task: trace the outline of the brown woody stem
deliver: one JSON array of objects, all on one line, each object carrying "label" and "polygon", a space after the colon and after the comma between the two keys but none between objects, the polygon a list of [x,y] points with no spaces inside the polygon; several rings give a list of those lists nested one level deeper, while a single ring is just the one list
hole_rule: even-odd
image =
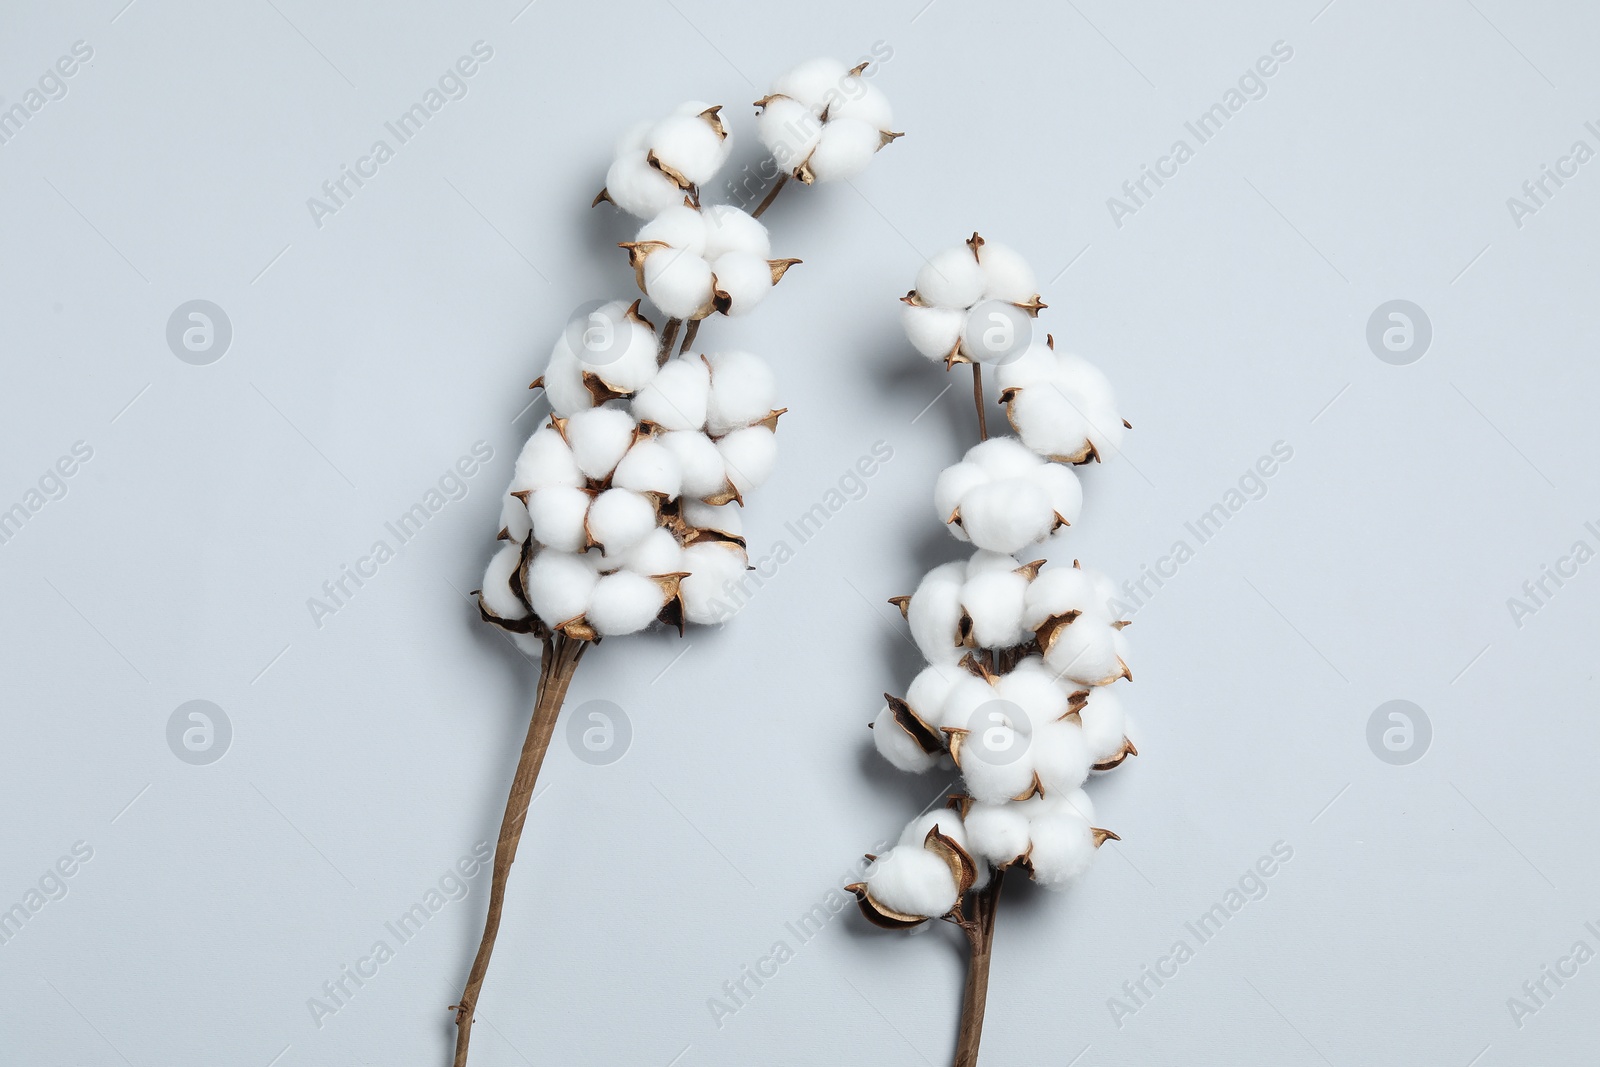
[{"label": "brown woody stem", "polygon": [[681,355],[689,350],[695,339],[700,326],[701,320],[695,319],[689,321],[685,330],[682,343],[679,349],[679,355]]},{"label": "brown woody stem", "polygon": [[463,992],[455,1010],[458,1030],[453,1067],[465,1067],[474,1012],[497,936],[509,873],[517,850],[539,770],[551,740],[565,694],[588,643],[559,634],[546,636],[533,714],[510,791],[494,855],[489,905],[483,936]]},{"label": "brown woody stem", "polygon": [[974,361],[972,365],[974,399],[977,416],[980,440],[988,440],[986,423],[985,400],[981,369],[981,365]]},{"label": "brown woody stem", "polygon": [[992,868],[990,884],[974,895],[974,917],[961,924],[968,937],[970,951],[954,1067],[976,1067],[985,1011],[995,922],[1004,871]]},{"label": "brown woody stem", "polygon": [[775,200],[789,180],[790,176],[786,171],[778,180],[751,214],[753,218],[759,218]]},{"label": "brown woody stem", "polygon": [[664,365],[672,353],[673,345],[682,321],[674,318],[667,321],[664,326],[658,351],[658,365]]}]

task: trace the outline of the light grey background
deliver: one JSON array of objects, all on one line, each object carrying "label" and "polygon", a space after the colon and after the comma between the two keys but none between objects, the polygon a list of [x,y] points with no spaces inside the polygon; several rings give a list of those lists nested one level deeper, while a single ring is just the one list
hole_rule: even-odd
[{"label": "light grey background", "polygon": [[[474,1064],[947,1063],[964,961],[949,929],[885,937],[846,911],[804,945],[786,928],[844,880],[847,866],[940,793],[941,779],[908,780],[871,755],[865,723],[917,667],[889,598],[958,550],[931,515],[931,481],[973,438],[965,378],[919,360],[900,336],[896,304],[924,256],[977,230],[1030,256],[1051,306],[1040,323],[1110,373],[1133,425],[1124,458],[1088,472],[1084,520],[1052,550],[1128,579],[1155,562],[1279,440],[1294,456],[1136,615],[1133,705],[1142,755],[1093,787],[1103,824],[1123,834],[1082,886],[1062,896],[1009,891],[999,921],[985,1063],[1557,1064],[1592,1060],[1600,965],[1591,961],[1518,1027],[1506,1002],[1600,923],[1593,702],[1600,564],[1591,563],[1518,627],[1506,603],[1599,521],[1594,296],[1600,162],[1590,162],[1519,228],[1505,202],[1600,120],[1595,12],[1580,4],[1483,0],[1006,4],[653,0],[614,6],[519,0],[430,5],[100,0],[74,5],[8,3],[0,20],[0,95],[8,108],[80,39],[95,58],[0,151],[1,508],[82,440],[94,456],[0,552],[5,773],[0,779],[0,909],[16,903],[80,840],[94,855],[0,952],[0,1060],[31,1065],[445,1064],[450,1012],[480,931],[488,874],[402,946],[385,929],[479,842],[494,840],[535,674],[470,606],[515,450],[545,410],[525,390],[571,308],[630,290],[622,218],[588,207],[620,130],[690,97],[724,102],[752,162],[751,102],[793,61],[892,47],[879,79],[906,133],[853,185],[786,192],[770,216],[777,253],[805,259],[753,319],[709,322],[702,338],[770,354],[786,405],[779,468],[746,513],[758,555],[879,439],[895,458],[721,630],[607,641],[583,664],[571,700],[611,699],[631,718],[632,747],[618,763],[590,766],[556,739],[531,813],[476,1031]],[[306,604],[481,439],[495,450],[489,467],[320,629]],[[481,39],[494,57],[344,208],[315,226],[305,203]],[[1294,56],[1145,206],[1116,226],[1106,203],[1280,39]],[[1294,858],[1135,1014],[1116,1022],[1108,1004],[1280,840]],[[1367,348],[1367,317],[1392,298],[1425,308],[1435,337],[1419,363],[1392,367]],[[234,328],[224,359],[192,367],[167,348],[167,317],[193,298],[217,302]],[[1391,767],[1368,750],[1368,716],[1391,698],[1424,708],[1434,739],[1419,763]],[[194,698],[222,706],[234,731],[224,759],[194,767],[167,749],[167,717]],[[306,1002],[382,938],[398,952],[319,1028]],[[707,1002],[782,939],[795,956],[719,1028]]]}]

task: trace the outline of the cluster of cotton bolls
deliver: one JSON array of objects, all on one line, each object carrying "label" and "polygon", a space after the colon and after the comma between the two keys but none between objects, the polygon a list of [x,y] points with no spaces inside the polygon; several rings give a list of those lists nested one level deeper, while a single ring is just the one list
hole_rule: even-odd
[{"label": "cluster of cotton bolls", "polygon": [[902,135],[891,131],[893,111],[885,95],[866,79],[868,62],[849,68],[837,60],[821,58],[804,62],[775,80],[768,95],[755,102],[758,108],[757,135],[782,169],[805,184],[848,180],[867,170],[876,152]]},{"label": "cluster of cotton bolls", "polygon": [[998,386],[1010,423],[1028,448],[1056,462],[1078,464],[1115,454],[1129,425],[1117,411],[1110,384],[1102,372],[1081,357],[1054,349],[1052,339],[1044,343],[1031,343],[1014,359],[998,367]]},{"label": "cluster of cotton bolls", "polygon": [[[1114,451],[1124,428],[1102,375],[1074,356],[1058,356],[1049,343],[1029,345],[1001,368],[1001,388],[1021,437],[984,440],[941,474],[934,489],[936,513],[956,538],[975,546],[971,557],[934,567],[909,596],[894,597],[927,664],[900,699],[891,695],[872,726],[876,749],[895,767],[914,774],[954,765],[962,774],[963,792],[950,809],[915,819],[892,850],[876,858],[864,881],[851,887],[869,919],[888,927],[909,927],[933,917],[958,916],[966,892],[983,888],[992,871],[1025,866],[1036,883],[1052,887],[1069,886],[1090,867],[1098,847],[1116,835],[1095,827],[1093,805],[1082,787],[1091,775],[1111,771],[1137,752],[1115,682],[1132,677],[1122,621],[1112,607],[1116,591],[1107,577],[1080,565],[1050,566],[1020,554],[1078,519],[1084,494],[1071,464]],[[917,350],[930,357],[964,362],[960,316],[984,299],[1006,299],[1037,312],[1031,272],[1018,256],[975,238],[924,268],[904,318]],[[1052,401],[1027,398],[1052,394],[1063,399],[1071,419]]]},{"label": "cluster of cotton bolls", "polygon": [[542,380],[554,412],[548,424],[533,432],[519,455],[502,510],[502,546],[489,564],[479,599],[484,618],[520,635],[554,631],[586,640],[635,632],[658,620],[675,624],[721,622],[732,613],[726,588],[740,579],[747,565],[738,506],[770,473],[776,454],[775,380],[767,364],[745,352],[685,353],[658,366],[653,330],[634,306],[604,305],[590,317],[606,327],[565,332],[556,343]]},{"label": "cluster of cotton bolls", "polygon": [[618,140],[605,184],[594,203],[609,201],[636,217],[650,219],[670,207],[695,199],[698,188],[712,178],[728,158],[732,148],[730,135],[719,114],[721,107],[692,100],[679,106],[672,114],[660,120],[639,122]]},{"label": "cluster of cotton bolls", "polygon": [[697,321],[717,312],[732,317],[750,312],[798,259],[770,259],[770,243],[765,225],[736,206],[716,205],[701,209],[685,203],[666,207],[639,230],[636,239],[621,246],[628,251],[638,285],[656,307],[674,319]]},{"label": "cluster of cotton bolls", "polygon": [[956,539],[971,543],[980,549],[1003,553],[1015,552],[1044,539],[1077,519],[1082,506],[1082,490],[1077,477],[1070,467],[1046,461],[1013,437],[986,440],[969,449],[962,461],[942,471],[935,485],[935,509]]},{"label": "cluster of cotton bolls", "polygon": [[[644,221],[633,241],[624,242],[640,291],[668,320],[659,332],[634,301],[603,304],[568,323],[538,380],[551,404],[552,418],[524,444],[502,509],[501,546],[488,565],[478,602],[484,618],[512,633],[521,647],[534,652],[552,632],[583,641],[636,632],[658,621],[674,624],[722,622],[747,598],[731,594],[748,567],[739,511],[744,494],[766,479],[776,458],[774,377],[765,363],[748,353],[690,350],[700,322],[711,314],[742,315],[756,308],[797,259],[773,259],[766,226],[736,205],[702,205],[700,193],[730,157],[732,140],[720,106],[690,100],[662,118],[640,122],[619,139],[596,204],[607,202]],[[864,80],[865,68],[819,58],[802,64],[776,81],[773,93],[757,105],[760,138],[770,145],[779,129],[803,130],[804,153],[791,159],[787,140],[778,163],[807,182],[853,177],[894,134],[887,133],[891,112],[883,94]],[[680,353],[671,353],[681,324],[689,323]]]},{"label": "cluster of cotton bolls", "polygon": [[1047,306],[1041,302],[1033,270],[1022,256],[1006,246],[986,241],[976,233],[966,243],[938,252],[917,272],[916,287],[903,298],[902,324],[913,346],[929,360],[944,360],[948,366],[959,362],[1006,363],[1014,350],[1010,343],[976,343],[969,326],[974,311],[989,301],[1010,306],[1030,318]]}]

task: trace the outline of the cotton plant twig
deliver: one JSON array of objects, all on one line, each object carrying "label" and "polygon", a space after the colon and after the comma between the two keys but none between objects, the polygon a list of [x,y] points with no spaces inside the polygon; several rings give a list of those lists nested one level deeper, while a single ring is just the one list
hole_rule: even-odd
[{"label": "cotton plant twig", "polygon": [[[892,765],[915,774],[952,764],[962,772],[963,788],[945,809],[912,820],[893,849],[874,858],[865,880],[850,886],[866,918],[882,927],[906,930],[938,917],[961,927],[967,939],[969,958],[955,1058],[956,1067],[975,1066],[984,1022],[1001,882],[1011,868],[1025,869],[1035,883],[1056,889],[1072,885],[1088,870],[1099,847],[1118,836],[1094,825],[1094,807],[1082,786],[1090,775],[1112,770],[1137,751],[1114,684],[1132,675],[1110,580],[1079,565],[1049,567],[1029,555],[1079,519],[1084,496],[1073,466],[1115,454],[1126,428],[1104,376],[1081,358],[1056,351],[1053,337],[1033,342],[1031,323],[1043,307],[1032,271],[1017,253],[975,235],[964,244],[940,253],[924,264],[901,315],[913,346],[930,360],[972,364],[980,442],[940,475],[935,486],[935,514],[957,540],[974,546],[972,556],[933,568],[910,596],[894,597],[927,664],[900,698],[890,694],[872,727],[875,746]],[[987,438],[982,367],[990,367],[1015,436]]]},{"label": "cotton plant twig", "polygon": [[[502,505],[499,541],[478,593],[480,614],[541,662],[534,707],[498,837],[485,931],[455,1011],[455,1067],[466,1067],[474,1015],[498,935],[509,877],[539,772],[575,671],[589,646],[658,625],[717,624],[729,619],[746,599],[736,591],[748,565],[740,511],[746,495],[766,479],[776,459],[776,381],[768,364],[750,353],[696,348],[707,317],[744,315],[758,306],[799,259],[773,258],[765,226],[736,206],[702,204],[701,192],[730,155],[730,132],[719,107],[691,101],[660,120],[642,123],[623,138],[594,206],[606,201],[644,221],[635,239],[622,244],[644,299],[611,301],[568,322],[534,387],[544,387],[553,415],[525,442]],[[791,70],[758,105],[757,135],[784,171],[806,184],[844,180],[861,174],[888,136],[889,105],[859,67],[819,58]],[[659,331],[642,308],[645,299],[663,319]],[[787,117],[781,128],[767,116],[775,106]]]}]

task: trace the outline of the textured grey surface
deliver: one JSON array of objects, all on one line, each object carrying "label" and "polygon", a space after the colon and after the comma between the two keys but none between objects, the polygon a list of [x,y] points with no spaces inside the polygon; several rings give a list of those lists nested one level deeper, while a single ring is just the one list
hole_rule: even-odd
[{"label": "textured grey surface", "polygon": [[[1594,288],[1597,162],[1588,162],[1519,221],[1506,202],[1580,141],[1600,149],[1595,12],[1577,3],[1309,1],[1291,4],[819,4],[781,10],[728,2],[376,4],[108,2],[8,5],[0,38],[0,95],[8,109],[80,40],[94,57],[0,149],[1,508],[19,502],[78,441],[93,454],[0,550],[6,773],[0,780],[0,908],[23,902],[76,843],[93,852],[0,948],[0,1060],[25,1065],[338,1065],[446,1063],[449,1013],[482,923],[486,873],[402,943],[387,928],[494,832],[527,714],[533,671],[469,607],[514,449],[539,418],[524,389],[569,309],[632,288],[610,209],[587,210],[617,132],[683,98],[726,101],[753,160],[748,102],[794,60],[892,46],[880,78],[907,133],[852,187],[786,193],[770,217],[778,253],[805,259],[755,317],[701,335],[771,354],[787,406],[778,471],[747,509],[755,549],[786,539],[796,551],[727,629],[607,642],[583,665],[572,701],[611,700],[630,717],[632,747],[613,764],[584,763],[558,737],[533,808],[477,1030],[475,1064],[943,1063],[952,1043],[962,958],[947,930],[883,937],[846,911],[805,943],[789,928],[942,785],[904,779],[868,753],[865,722],[916,667],[888,598],[957,550],[930,513],[931,480],[973,434],[964,386],[909,353],[895,311],[923,256],[977,228],[1035,261],[1056,337],[1109,372],[1135,425],[1125,458],[1089,472],[1084,521],[1053,551],[1133,579],[1185,539],[1195,552],[1136,612],[1133,703],[1143,755],[1094,789],[1102,822],[1124,836],[1071,894],[1010,893],[1000,917],[985,1063],[1576,1063],[1591,1060],[1600,964],[1588,963],[1517,1020],[1507,1001],[1600,927],[1593,670],[1600,564],[1588,563],[1519,621],[1506,604],[1581,541],[1599,549]],[[493,58],[335,214],[315,224],[305,203],[480,40]],[[494,458],[320,628],[306,604],[482,440]],[[175,308],[199,298],[222,307],[233,329],[225,357],[202,367],[175,359],[164,332]],[[1424,308],[1434,335],[1422,360],[1391,366],[1367,347],[1368,316],[1396,298]],[[1423,708],[1433,735],[1422,760],[1395,767],[1368,749],[1368,718],[1396,698]],[[168,750],[168,718],[188,700],[214,701],[232,725],[225,757],[197,766]],[[804,546],[784,530],[880,439],[894,458]],[[1294,456],[1203,545],[1187,528],[1281,440]],[[1294,52],[1206,144],[1185,129],[1281,40]],[[1294,853],[1205,945],[1187,929],[1281,841]],[[1106,201],[1183,138],[1195,153],[1118,226]],[[707,1003],[782,940],[793,955],[719,1026]],[[1184,939],[1194,955],[1120,1020],[1107,1002]],[[320,1020],[307,1003],[384,940],[394,954]]]}]

